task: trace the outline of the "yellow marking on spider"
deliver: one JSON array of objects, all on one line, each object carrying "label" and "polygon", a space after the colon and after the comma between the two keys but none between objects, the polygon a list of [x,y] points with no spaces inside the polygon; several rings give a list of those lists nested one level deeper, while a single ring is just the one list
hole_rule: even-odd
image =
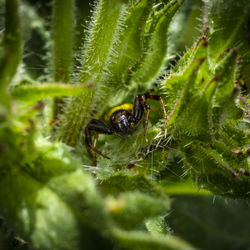
[{"label": "yellow marking on spider", "polygon": [[122,109],[127,110],[132,112],[133,108],[133,104],[123,104],[119,106],[117,106],[113,108],[107,113],[104,115],[104,119],[107,121],[109,121],[110,118],[115,111]]}]

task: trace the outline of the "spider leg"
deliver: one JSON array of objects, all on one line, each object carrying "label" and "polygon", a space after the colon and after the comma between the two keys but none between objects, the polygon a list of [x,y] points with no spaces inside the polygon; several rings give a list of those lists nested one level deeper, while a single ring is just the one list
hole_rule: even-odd
[{"label": "spider leg", "polygon": [[105,158],[110,159],[109,157],[104,154],[96,148],[96,144],[98,137],[95,137],[94,143],[92,143],[91,132],[91,131],[95,131],[99,133],[106,134],[113,134],[114,132],[114,130],[113,129],[108,127],[102,122],[98,120],[94,119],[92,119],[87,125],[85,129],[85,143],[87,151],[91,159],[94,166],[96,165],[96,155],[91,152],[91,150],[98,154],[99,154]]},{"label": "spider leg", "polygon": [[134,100],[133,107],[132,115],[133,115],[132,121],[136,124],[141,120],[143,115],[144,109],[144,107],[142,103],[142,95],[137,95]]},{"label": "spider leg", "polygon": [[94,136],[94,140],[93,145],[95,148],[99,137],[99,134],[97,132]]},{"label": "spider leg", "polygon": [[165,109],[165,105],[163,99],[162,100],[161,96],[157,95],[153,95],[150,93],[145,93],[144,95],[146,99],[151,99],[159,101],[161,104],[164,115],[165,120],[166,122],[167,114]]},{"label": "spider leg", "polygon": [[150,111],[150,106],[146,101],[146,96],[144,95],[137,95],[135,98],[133,106],[133,113],[132,111],[133,117],[133,122],[136,124],[141,120],[143,115],[144,109],[145,107],[146,111],[146,114],[143,125],[144,127],[144,136],[146,133],[148,124],[148,120]]},{"label": "spider leg", "polygon": [[93,167],[94,166],[96,166],[96,155],[93,155],[91,151],[89,146],[86,145],[86,148],[89,155],[91,159]]},{"label": "spider leg", "polygon": [[148,127],[148,123],[150,111],[150,105],[146,103],[145,105],[146,111],[145,119],[144,120],[144,125],[143,123],[144,127],[144,137],[146,135],[147,127]]},{"label": "spider leg", "polygon": [[165,105],[163,99],[158,95],[154,95],[148,92],[149,93],[145,93],[144,95],[146,100],[149,99],[151,99],[159,101],[161,105],[163,111],[164,117],[164,128],[166,128],[167,122],[167,114],[165,109]]},{"label": "spider leg", "polygon": [[[97,143],[99,136],[99,135],[97,132],[94,136],[93,147],[96,148]],[[95,159],[96,157],[96,152],[94,155]]]},{"label": "spider leg", "polygon": [[145,109],[146,109],[146,113],[144,121],[144,135],[145,135],[147,130],[148,122],[150,111],[150,106],[147,102],[147,99],[151,99],[159,101],[161,104],[164,115],[165,124],[164,125],[166,128],[166,118],[167,116],[163,99],[159,96],[157,95],[153,95],[150,93],[146,93],[143,95],[137,95],[135,98],[133,108],[133,121],[135,124],[139,122],[142,118],[144,110]]}]

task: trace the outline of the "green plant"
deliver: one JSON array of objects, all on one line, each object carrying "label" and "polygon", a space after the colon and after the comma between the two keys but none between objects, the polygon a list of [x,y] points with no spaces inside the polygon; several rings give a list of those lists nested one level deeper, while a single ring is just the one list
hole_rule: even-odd
[{"label": "green plant", "polygon": [[[94,4],[92,17],[84,31],[72,24],[80,16],[73,0],[54,0],[52,6],[52,35],[47,34],[47,24],[28,3],[15,0],[6,0],[4,4],[0,2],[1,9],[5,8],[4,28],[0,49],[0,158],[0,212],[6,226],[36,249],[110,249],[115,246],[122,249],[195,249],[190,245],[170,233],[167,227],[169,211],[171,204],[168,194],[186,193],[188,188],[195,193],[192,183],[213,193],[228,197],[249,199],[250,184],[249,153],[249,87],[247,69],[250,60],[249,45],[249,5],[247,0],[218,2],[214,0],[204,2],[203,18],[200,38],[187,50],[174,67],[168,72],[169,55],[177,49],[177,39],[181,34],[188,12],[184,8],[176,15],[178,29],[170,23],[184,0],[161,1],[145,0],[100,0]],[[113,106],[132,101],[136,93],[149,91],[156,80],[159,86],[154,90],[164,98],[168,115],[166,128],[158,105],[152,101],[155,111],[150,118],[150,125],[145,137],[142,126],[124,139],[107,136],[101,137],[98,145],[106,155],[112,156],[110,160],[99,157],[97,167],[92,167],[84,146],[83,129],[92,117],[99,118]],[[45,59],[39,58],[40,62],[47,64],[50,74],[29,68],[29,60],[21,57],[23,44],[31,49],[33,45],[28,45],[29,35],[36,34],[47,50]],[[19,17],[19,12],[30,13],[27,23]],[[73,59],[74,47],[78,52],[78,60]],[[83,36],[85,40],[83,48],[78,47]],[[202,190],[201,194],[211,195],[208,191]],[[178,172],[178,179],[170,172]],[[242,240],[243,248],[249,243]],[[236,239],[232,244],[239,244]],[[189,237],[183,237],[189,242]],[[21,20],[23,24],[21,33]]]}]

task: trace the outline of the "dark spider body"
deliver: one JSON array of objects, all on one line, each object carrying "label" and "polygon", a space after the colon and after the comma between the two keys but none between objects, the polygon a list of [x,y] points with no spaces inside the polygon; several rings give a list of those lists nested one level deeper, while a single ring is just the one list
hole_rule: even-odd
[{"label": "dark spider body", "polygon": [[166,113],[163,101],[161,97],[157,95],[153,95],[150,93],[146,93],[143,95],[138,95],[136,96],[133,104],[125,104],[118,106],[114,108],[109,112],[105,116],[106,120],[109,120],[110,127],[101,121],[93,119],[89,122],[85,128],[85,144],[89,155],[91,159],[94,166],[96,165],[96,156],[91,151],[91,150],[101,155],[105,158],[109,159],[109,157],[101,153],[96,147],[97,136],[95,140],[92,144],[91,131],[96,131],[97,133],[108,134],[114,134],[119,136],[122,135],[132,133],[133,129],[137,126],[142,119],[144,111],[146,109],[146,113],[144,121],[144,136],[146,133],[147,127],[150,110],[150,106],[147,102],[147,99],[153,99],[159,101],[161,103],[165,118],[166,118]]},{"label": "dark spider body", "polygon": [[130,132],[132,117],[133,116],[131,112],[128,110],[122,109],[118,109],[120,110],[116,110],[111,116],[110,119],[110,123],[111,125],[114,129],[116,133],[122,134],[126,134]]}]

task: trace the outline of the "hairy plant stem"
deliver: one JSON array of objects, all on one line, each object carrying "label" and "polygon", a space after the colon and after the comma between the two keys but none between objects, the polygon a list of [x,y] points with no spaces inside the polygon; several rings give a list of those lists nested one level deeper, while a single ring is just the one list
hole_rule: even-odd
[{"label": "hairy plant stem", "polygon": [[0,104],[4,105],[8,110],[10,107],[10,103],[9,96],[6,89],[8,85],[14,76],[16,72],[18,66],[21,59],[22,51],[22,47],[21,30],[18,9],[18,0],[6,0],[5,5],[5,30],[3,40],[1,41],[0,56],[0,94],[1,92]]},{"label": "hairy plant stem", "polygon": [[[73,8],[74,0],[53,0],[53,42],[54,40],[53,47],[53,77],[54,81],[59,82],[69,83],[71,78],[72,61],[73,31],[72,22],[73,24]],[[62,99],[58,98],[55,98],[54,107],[54,117],[57,117],[61,111],[61,107],[63,103]]]},{"label": "hairy plant stem", "polygon": [[[89,89],[78,97],[75,97],[70,100],[65,110],[65,118],[61,126],[58,131],[58,137],[64,142],[74,147],[81,137],[81,135],[84,127],[91,116],[91,112],[100,111],[100,107],[103,107],[103,100],[107,99],[110,94],[114,90],[105,78],[106,75],[105,70],[110,59],[110,54],[114,45],[118,42],[119,33],[121,28],[122,19],[125,12],[125,6],[123,1],[118,1],[111,0],[107,1],[100,1],[95,13],[96,22],[92,24],[90,36],[84,50],[84,60],[82,69],[78,81],[80,84],[93,83],[93,88]],[[102,102],[102,105],[98,105],[98,109],[97,111],[96,102]]]}]

